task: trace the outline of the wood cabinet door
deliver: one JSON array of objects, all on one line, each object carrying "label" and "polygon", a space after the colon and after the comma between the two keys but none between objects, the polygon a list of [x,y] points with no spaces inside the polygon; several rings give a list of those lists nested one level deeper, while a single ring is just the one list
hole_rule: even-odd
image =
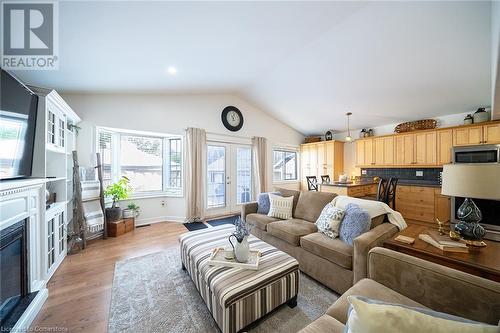
[{"label": "wood cabinet door", "polygon": [[328,141],[330,142],[325,142],[324,146],[325,152],[324,157],[325,155],[325,160],[324,162],[325,166],[323,175],[329,175],[331,180],[334,180],[335,174],[334,176],[335,155],[335,142],[333,141]]},{"label": "wood cabinet door", "polygon": [[374,163],[374,140],[372,139],[366,139],[368,140],[364,140],[364,161],[365,165],[373,165]]},{"label": "wood cabinet door", "polygon": [[481,144],[483,140],[482,130],[482,126],[473,126],[471,127],[458,128],[453,130],[453,142],[454,146],[472,145],[477,144]]},{"label": "wood cabinet door", "polygon": [[320,143],[316,144],[317,164],[317,174],[316,174],[318,178],[322,175],[324,175],[326,171],[326,163],[325,156],[326,158],[325,146],[324,141]]},{"label": "wood cabinet door", "polygon": [[390,165],[394,164],[394,137],[390,136],[391,137],[386,137],[376,138],[373,140],[374,156],[374,165]]},{"label": "wood cabinet door", "polygon": [[396,137],[395,145],[396,145],[395,153],[396,155],[396,165],[414,165],[414,135],[412,134],[408,134],[406,135],[401,135]]},{"label": "wood cabinet door", "polygon": [[496,144],[500,143],[500,123],[494,123],[496,124],[492,124],[483,126],[483,143],[492,144]]},{"label": "wood cabinet door", "polygon": [[309,146],[309,164],[310,168],[308,176],[318,176],[317,174],[318,160],[318,146],[315,144]]},{"label": "wood cabinet door", "polygon": [[453,130],[442,130],[437,132],[437,164],[440,165],[447,164],[451,163],[452,159],[453,134]]},{"label": "wood cabinet door", "polygon": [[437,156],[436,145],[436,131],[428,132],[419,133],[415,134],[415,164],[420,165],[435,165]]},{"label": "wood cabinet door", "polygon": [[307,145],[301,145],[301,153],[300,157],[301,169],[301,182],[302,190],[307,190],[307,182],[305,177],[309,175],[310,171],[310,161],[309,146]]},{"label": "wood cabinet door", "polygon": [[385,165],[385,153],[384,140],[385,138],[381,137],[383,138],[375,138],[374,140],[375,160],[375,165]]},{"label": "wood cabinet door", "polygon": [[364,140],[359,140],[355,142],[356,154],[356,165],[361,166],[365,165],[365,151],[364,146],[365,148]]}]

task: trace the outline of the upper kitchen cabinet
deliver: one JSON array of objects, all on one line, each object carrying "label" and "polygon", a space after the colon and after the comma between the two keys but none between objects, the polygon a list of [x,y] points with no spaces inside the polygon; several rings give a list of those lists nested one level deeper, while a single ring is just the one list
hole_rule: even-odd
[{"label": "upper kitchen cabinet", "polygon": [[491,124],[485,125],[483,127],[483,143],[488,144],[499,144],[500,142],[500,123],[495,123]]},{"label": "upper kitchen cabinet", "polygon": [[453,135],[453,130],[448,129],[446,130],[441,130],[437,131],[436,135],[437,145],[437,164],[440,165],[451,163],[452,159]]},{"label": "upper kitchen cabinet", "polygon": [[430,131],[428,132],[423,132],[414,134],[416,139],[414,140],[415,146],[415,159],[414,164],[419,165],[436,165],[437,158],[436,141],[436,131]]},{"label": "upper kitchen cabinet", "polygon": [[375,165],[381,165],[385,166],[394,164],[394,136],[388,136],[386,137],[374,138],[375,160]]},{"label": "upper kitchen cabinet", "polygon": [[367,139],[360,139],[355,142],[356,156],[356,165],[363,166],[370,166],[375,164],[374,147],[374,138],[369,138]]},{"label": "upper kitchen cabinet", "polygon": [[397,165],[415,165],[415,151],[414,147],[415,143],[415,138],[414,134],[406,134],[402,135],[395,136],[395,157]]},{"label": "upper kitchen cabinet", "polygon": [[479,126],[469,126],[458,128],[453,129],[453,146],[475,145],[483,143],[483,138],[482,132],[483,126],[477,125]]}]

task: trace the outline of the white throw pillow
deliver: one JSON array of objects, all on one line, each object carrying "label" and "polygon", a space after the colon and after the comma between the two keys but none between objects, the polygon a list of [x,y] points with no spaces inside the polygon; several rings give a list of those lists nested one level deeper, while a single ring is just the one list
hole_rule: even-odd
[{"label": "white throw pillow", "polygon": [[282,219],[292,219],[293,197],[284,197],[269,193],[270,208],[269,211],[268,216],[277,218]]},{"label": "white throw pillow", "polygon": [[318,219],[315,223],[317,227],[319,232],[322,233],[331,238],[335,238],[339,236],[339,230],[340,224],[344,216],[345,212],[343,209],[336,207],[331,203],[328,203],[323,209]]},{"label": "white throw pillow", "polygon": [[477,322],[444,313],[434,311],[430,309],[419,308],[373,300],[359,296],[348,296],[348,302],[350,303],[349,316],[346,325],[345,333],[398,333],[402,332],[421,333],[446,333],[450,332],[457,333],[498,333],[498,327]]}]

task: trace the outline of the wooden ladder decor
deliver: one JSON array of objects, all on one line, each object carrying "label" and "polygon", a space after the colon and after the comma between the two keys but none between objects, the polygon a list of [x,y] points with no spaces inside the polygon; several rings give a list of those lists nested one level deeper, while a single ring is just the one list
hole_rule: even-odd
[{"label": "wooden ladder decor", "polygon": [[[89,235],[92,239],[96,238],[95,234],[90,235],[87,223],[84,216],[82,192],[82,188],[80,176],[80,165],[79,167],[77,152],[73,150],[73,164],[74,198],[75,202],[73,206],[74,220],[73,230],[82,238],[82,249],[86,248]],[[97,164],[95,167],[97,170],[98,179],[100,187],[99,192],[99,197],[94,198],[91,200],[99,200],[100,205],[103,215],[103,226],[102,235],[103,239],[107,239],[107,229],[105,209],[105,202],[103,185],[101,157],[100,153],[96,153]]]}]

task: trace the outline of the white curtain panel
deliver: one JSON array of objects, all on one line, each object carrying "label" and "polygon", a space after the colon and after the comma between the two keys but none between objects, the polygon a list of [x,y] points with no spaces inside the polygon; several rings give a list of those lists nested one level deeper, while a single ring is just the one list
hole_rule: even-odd
[{"label": "white curtain panel", "polygon": [[186,145],[187,149],[186,160],[186,184],[187,206],[187,213],[186,211],[187,222],[193,222],[202,221],[205,216],[205,199],[206,177],[206,172],[205,168],[206,164],[206,133],[204,129],[192,128],[188,128],[186,132]]},{"label": "white curtain panel", "polygon": [[263,137],[253,137],[252,140],[252,158],[253,162],[254,194],[256,196],[260,193],[266,191],[267,187],[267,174],[266,170],[267,160],[267,139]]}]

